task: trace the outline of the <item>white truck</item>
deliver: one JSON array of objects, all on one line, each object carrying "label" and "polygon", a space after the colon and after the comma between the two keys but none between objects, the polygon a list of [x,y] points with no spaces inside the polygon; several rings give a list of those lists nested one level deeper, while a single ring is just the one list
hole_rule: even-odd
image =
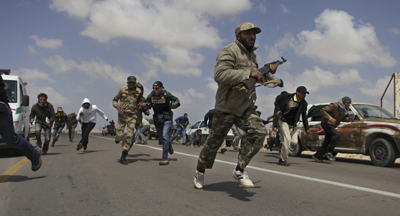
[{"label": "white truck", "polygon": [[[29,106],[29,97],[27,94],[26,85],[28,84],[22,80],[19,76],[10,75],[11,71],[10,69],[0,69],[0,73],[2,77],[5,84],[5,89],[7,93],[8,98],[10,107],[13,115],[13,125],[16,133],[23,137],[29,141],[29,131],[30,127],[29,114],[30,113]],[[0,150],[9,149],[12,147],[7,146],[4,142],[0,135]]]}]

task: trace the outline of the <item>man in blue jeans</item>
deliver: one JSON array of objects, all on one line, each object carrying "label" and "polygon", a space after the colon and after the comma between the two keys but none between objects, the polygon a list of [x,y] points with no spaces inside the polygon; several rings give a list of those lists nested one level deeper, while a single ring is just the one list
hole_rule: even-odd
[{"label": "man in blue jeans", "polygon": [[19,150],[25,156],[30,160],[32,165],[31,167],[32,171],[36,171],[40,168],[42,164],[41,155],[41,150],[35,148],[26,140],[22,137],[16,134],[14,130],[12,113],[10,108],[8,104],[8,97],[4,88],[5,86],[4,81],[0,75],[0,135],[3,140],[7,145]]},{"label": "man in blue jeans", "polygon": [[185,112],[184,116],[181,116],[174,120],[177,124],[177,129],[175,135],[172,137],[171,142],[171,143],[176,139],[180,132],[181,133],[182,133],[183,138],[182,143],[182,145],[186,144],[186,128],[189,123],[188,114],[186,113]]},{"label": "man in blue jeans", "polygon": [[172,122],[173,113],[171,109],[179,108],[180,104],[179,99],[164,89],[162,82],[156,81],[153,85],[153,90],[147,97],[145,101],[149,106],[145,107],[147,109],[152,106],[154,113],[153,117],[157,132],[162,137],[163,145],[163,149],[162,160],[158,165],[169,165],[168,157],[168,153],[173,154],[173,149],[169,138],[170,136],[170,129]]},{"label": "man in blue jeans", "polygon": [[37,96],[38,98],[38,102],[32,106],[30,116],[30,122],[33,123],[35,116],[36,118],[35,127],[35,131],[37,143],[38,148],[42,148],[41,131],[43,128],[45,135],[45,141],[43,147],[43,155],[47,154],[48,149],[51,137],[51,127],[56,118],[53,105],[47,101],[48,97],[45,93],[41,93]]}]

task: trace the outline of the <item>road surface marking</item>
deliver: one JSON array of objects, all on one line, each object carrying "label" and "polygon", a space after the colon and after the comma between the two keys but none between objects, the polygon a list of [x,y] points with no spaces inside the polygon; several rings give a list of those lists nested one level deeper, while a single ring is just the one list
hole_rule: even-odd
[{"label": "road surface marking", "polygon": [[18,170],[27,162],[30,161],[26,158],[25,158],[19,162],[12,167],[1,175],[0,176],[0,186],[3,183],[12,175]]},{"label": "road surface marking", "polygon": [[[252,166],[248,166],[245,168],[261,171],[290,177],[295,178],[326,184],[356,190],[387,196],[398,198],[400,198],[400,194],[373,189],[359,186],[342,183],[326,180],[315,178],[304,176],[293,174],[268,169]],[[162,151],[162,148],[158,147],[148,146],[149,145],[134,144],[137,146],[145,147],[154,149]],[[198,155],[194,155],[180,152],[174,151],[174,154],[178,154],[191,157],[198,158]],[[235,166],[238,164],[231,162],[216,159],[215,162],[217,162],[231,165]],[[111,138],[106,138],[101,137],[104,139],[109,139]],[[113,140],[115,139],[110,139]]]}]

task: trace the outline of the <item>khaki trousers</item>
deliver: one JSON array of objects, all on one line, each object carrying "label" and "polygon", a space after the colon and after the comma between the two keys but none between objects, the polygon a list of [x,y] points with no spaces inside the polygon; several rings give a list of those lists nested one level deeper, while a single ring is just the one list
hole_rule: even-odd
[{"label": "khaki trousers", "polygon": [[298,142],[297,128],[294,127],[289,125],[285,122],[283,122],[280,120],[279,119],[280,133],[280,140],[282,144],[280,159],[283,161],[287,161],[289,152],[290,146],[295,146]]}]

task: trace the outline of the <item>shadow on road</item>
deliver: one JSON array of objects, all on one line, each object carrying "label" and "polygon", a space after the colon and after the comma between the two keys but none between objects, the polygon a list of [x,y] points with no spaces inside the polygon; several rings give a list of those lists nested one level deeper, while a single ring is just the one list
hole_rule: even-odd
[{"label": "shadow on road", "polygon": [[98,152],[108,151],[110,150],[82,150],[84,151],[79,151],[79,153],[84,154],[86,154]]},{"label": "shadow on road", "polygon": [[21,182],[30,180],[41,179],[46,177],[47,176],[30,177],[18,175],[2,175],[0,179],[0,181],[1,183],[4,179],[6,183],[7,182]]},{"label": "shadow on road", "polygon": [[48,152],[44,155],[41,156],[52,155],[61,155],[63,153],[50,153]]},{"label": "shadow on road", "polygon": [[[251,201],[249,198],[254,196],[257,193],[253,192],[249,192],[248,190],[252,190],[253,189],[248,189],[241,186],[240,186],[238,182],[219,182],[221,183],[209,184],[205,185],[202,190],[209,191],[214,191],[218,192],[218,191],[227,193],[230,197],[237,199],[241,201],[247,201],[247,202]],[[260,187],[256,187],[254,188],[258,188]]]},{"label": "shadow on road", "polygon": [[[128,155],[127,158],[126,157],[128,163],[133,163],[139,161],[149,162],[150,161],[162,161],[162,159],[160,158],[154,158],[150,159],[138,158],[143,156],[149,157],[151,155],[147,154],[131,154],[133,155]],[[175,158],[169,158],[169,161],[177,161],[177,159]],[[120,163],[120,159],[119,160],[118,158],[117,163]],[[130,158],[136,158],[138,159],[128,159]]]}]

